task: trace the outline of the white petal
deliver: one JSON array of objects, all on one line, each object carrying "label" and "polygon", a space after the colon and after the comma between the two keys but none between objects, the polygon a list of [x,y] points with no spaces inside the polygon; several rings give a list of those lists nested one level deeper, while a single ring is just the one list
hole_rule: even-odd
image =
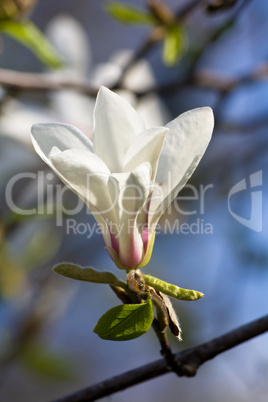
[{"label": "white petal", "polygon": [[54,146],[53,147],[49,153],[48,156],[48,157],[51,161],[51,158],[53,158],[62,153],[62,152],[58,147]]},{"label": "white petal", "polygon": [[90,209],[94,205],[95,210],[105,218],[110,221],[116,220],[116,216],[114,211],[107,184],[109,179],[110,174],[109,170],[102,160],[95,155],[87,151],[74,149],[60,152],[54,147],[53,150],[49,156],[55,172],[62,180],[69,187],[87,204]]},{"label": "white petal", "polygon": [[108,185],[111,199],[115,207],[114,207],[118,215],[118,219],[120,222],[124,222],[128,220],[134,219],[145,204],[151,188],[151,177],[152,169],[150,163],[146,162],[140,165],[131,172],[129,173],[112,174],[109,178]]},{"label": "white petal", "polygon": [[158,212],[152,221],[156,222],[164,211],[164,210],[173,200],[195,170],[207,147],[211,137],[214,123],[213,112],[209,107],[205,107],[189,111],[181,115],[166,125],[169,129],[160,157],[155,181],[161,186],[155,192],[161,189],[161,196],[156,200],[152,200],[152,212],[158,208]]},{"label": "white petal", "polygon": [[31,129],[32,133],[32,140],[34,147],[36,151],[43,160],[51,167],[51,163],[48,156],[54,146],[58,148],[61,151],[74,148],[87,150],[92,152],[93,146],[91,140],[84,134],[73,126],[59,123],[44,123],[42,124],[37,124],[33,125]]},{"label": "white petal", "polygon": [[151,164],[152,168],[152,180],[154,180],[155,175],[159,158],[168,129],[164,127],[157,127],[155,128],[147,129],[135,137],[127,151],[124,162],[124,170],[125,172],[134,170],[137,166],[147,161]]},{"label": "white petal", "polygon": [[131,142],[136,135],[145,129],[144,122],[134,109],[123,99],[111,91],[104,87],[101,87],[97,97],[94,113],[93,149],[95,154],[99,156],[106,164],[112,173],[121,173],[124,160],[125,154]]},{"label": "white petal", "polygon": [[137,227],[137,217],[145,205],[151,188],[151,175],[152,173],[150,164],[147,161],[139,166],[131,173],[124,173],[111,175],[108,183],[112,200],[113,199],[118,198],[118,204],[116,210],[118,218],[119,226],[117,229],[119,242],[119,257],[122,264],[129,268],[133,267],[138,265],[143,255],[142,226]]}]

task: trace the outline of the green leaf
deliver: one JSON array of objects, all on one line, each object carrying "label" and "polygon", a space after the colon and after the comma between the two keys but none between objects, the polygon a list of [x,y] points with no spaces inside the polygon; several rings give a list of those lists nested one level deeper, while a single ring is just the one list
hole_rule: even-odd
[{"label": "green leaf", "polygon": [[143,275],[146,284],[167,295],[175,298],[179,300],[192,301],[197,300],[202,297],[204,296],[204,294],[200,292],[194,290],[184,289],[172,284],[170,284],[159,279],[151,276],[149,275]]},{"label": "green leaf", "polygon": [[101,338],[106,340],[123,341],[134,339],[142,335],[148,331],[153,321],[153,308],[151,300],[149,298],[146,303],[138,304],[125,304],[117,306],[107,311],[99,320],[93,331]]},{"label": "green leaf", "polygon": [[163,47],[163,59],[165,64],[170,67],[174,66],[179,60],[183,54],[185,50],[186,46],[186,41],[184,31],[181,26],[177,25],[171,25],[167,30],[164,40]]},{"label": "green leaf", "polygon": [[48,66],[53,68],[57,68],[62,65],[62,61],[50,43],[38,28],[33,24],[29,21],[25,21],[21,22],[17,21],[8,20],[6,21],[0,21],[0,31],[4,32],[18,41],[31,50],[42,62]]},{"label": "green leaf", "polygon": [[53,267],[53,271],[60,275],[74,279],[79,280],[96,283],[102,283],[111,285],[116,286],[121,286],[125,287],[127,285],[123,282],[118,280],[116,276],[110,272],[101,271],[101,272],[89,267],[81,267],[77,265],[69,263],[61,263]]},{"label": "green leaf", "polygon": [[146,12],[138,8],[118,2],[110,2],[106,5],[106,9],[109,14],[116,19],[125,24],[137,24],[152,25],[156,22],[153,16]]}]

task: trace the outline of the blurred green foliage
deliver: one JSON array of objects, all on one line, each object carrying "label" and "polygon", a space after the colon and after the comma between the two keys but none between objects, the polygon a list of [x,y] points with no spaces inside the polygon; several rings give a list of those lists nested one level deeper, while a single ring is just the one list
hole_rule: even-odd
[{"label": "blurred green foliage", "polygon": [[30,271],[50,260],[56,253],[60,245],[61,237],[59,232],[55,232],[54,228],[49,225],[43,225],[31,238],[25,247],[21,250],[16,249],[9,243],[8,236],[5,235],[6,229],[2,224],[0,230],[0,297],[7,298],[11,298],[21,293],[28,282],[27,278]]},{"label": "blurred green foliage", "polygon": [[58,68],[62,66],[62,60],[48,40],[38,28],[34,24],[24,17],[27,12],[33,7],[35,0],[22,0],[18,1],[8,0],[3,0],[0,5],[0,32],[8,35],[31,50],[40,61],[50,68]]},{"label": "blurred green foliage", "polygon": [[23,365],[25,367],[36,375],[40,376],[43,378],[51,379],[60,381],[64,381],[75,380],[75,369],[71,361],[70,357],[68,357],[64,354],[50,350],[45,344],[36,342],[28,342],[25,346],[20,355],[20,361]]},{"label": "blurred green foliage", "polygon": [[175,16],[169,8],[165,4],[158,1],[157,2],[151,1],[147,11],[125,4],[118,2],[109,2],[106,6],[106,10],[112,17],[125,24],[132,25],[147,25],[157,30],[156,37],[163,41],[162,59],[166,66],[171,67],[176,65],[184,54],[187,47],[187,37],[185,29],[183,29],[182,25],[177,21]]},{"label": "blurred green foliage", "polygon": [[172,24],[167,30],[166,34],[164,38],[163,49],[163,59],[166,65],[171,67],[177,64],[180,59],[183,55],[186,49],[187,45],[186,35],[184,29],[180,25]]},{"label": "blurred green foliage", "polygon": [[156,18],[148,12],[138,8],[118,2],[110,2],[106,4],[106,11],[112,16],[119,21],[125,24],[132,24],[153,25],[156,23]]},{"label": "blurred green foliage", "polygon": [[32,9],[36,2],[36,0],[1,0],[0,5],[0,21],[12,19],[13,20],[19,19],[22,17]]}]

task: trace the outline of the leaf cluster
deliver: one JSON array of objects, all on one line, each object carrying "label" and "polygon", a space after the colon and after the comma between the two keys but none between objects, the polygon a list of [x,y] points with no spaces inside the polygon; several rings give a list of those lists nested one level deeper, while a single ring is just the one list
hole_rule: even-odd
[{"label": "leaf cluster", "polygon": [[104,271],[100,272],[90,267],[82,267],[69,263],[62,263],[55,266],[53,269],[57,274],[70,278],[90,282],[110,285],[118,297],[125,303],[109,309],[99,320],[93,331],[101,338],[106,340],[123,341],[134,339],[142,335],[148,331],[152,324],[154,317],[154,310],[153,306],[155,306],[162,333],[166,331],[168,324],[173,334],[180,338],[180,328],[175,313],[167,296],[171,296],[179,300],[193,301],[201,298],[203,294],[193,290],[184,289],[148,275],[143,275],[140,270],[133,270],[128,272],[127,277],[127,282],[121,281],[113,273]]},{"label": "leaf cluster", "polygon": [[62,66],[62,60],[48,40],[40,30],[29,19],[25,18],[25,14],[33,7],[35,0],[4,0],[0,2],[0,33],[6,34],[32,51],[39,60],[50,68],[58,68]]}]

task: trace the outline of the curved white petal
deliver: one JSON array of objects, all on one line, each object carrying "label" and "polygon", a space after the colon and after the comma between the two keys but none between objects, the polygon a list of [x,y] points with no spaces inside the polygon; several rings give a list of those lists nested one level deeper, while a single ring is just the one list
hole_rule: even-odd
[{"label": "curved white petal", "polygon": [[[61,152],[56,148],[53,148],[52,152],[49,154],[49,158],[52,164],[53,169],[59,176],[65,184],[73,190],[88,206],[94,215],[96,210],[98,214],[102,215],[107,221],[116,221],[116,216],[113,204],[111,200],[107,183],[108,183],[110,172],[104,162],[97,156],[87,151],[74,149]],[[91,209],[93,205],[95,212]]]},{"label": "curved white petal", "polygon": [[136,135],[145,129],[145,125],[142,119],[132,107],[123,99],[105,87],[101,87],[97,97],[94,113],[93,149],[95,154],[99,156],[106,164],[112,173],[117,173],[122,172],[122,168],[124,160],[125,154],[131,142]]},{"label": "curved white petal", "polygon": [[149,129],[142,132],[135,137],[127,151],[125,156],[123,168],[125,172],[131,171],[144,162],[148,161],[152,167],[152,180],[154,180],[155,175],[159,158],[168,129],[165,127],[157,127]]},{"label": "curved white petal", "polygon": [[187,171],[180,181],[172,190],[172,191],[163,198],[163,193],[161,187],[158,190],[157,185],[154,190],[151,201],[150,205],[149,216],[148,218],[149,224],[154,230],[154,226],[158,221],[167,208],[175,198],[177,195],[185,185],[195,170],[202,156],[198,155],[192,162]]},{"label": "curved white petal", "polygon": [[94,144],[82,133],[73,126],[58,123],[33,125],[32,130],[32,142],[38,154],[50,166],[66,185],[72,189],[88,206],[98,222],[110,255],[119,268],[131,269],[147,263],[152,249],[154,227],[161,215],[187,181],[197,166],[209,142],[213,127],[213,115],[210,108],[196,109],[183,114],[164,127],[157,127],[146,130],[143,120],[128,103],[106,88],[102,87],[99,92],[94,111]]},{"label": "curved white petal", "polygon": [[157,211],[152,221],[157,222],[164,210],[173,200],[190,177],[197,166],[207,147],[211,137],[214,123],[213,113],[210,107],[205,107],[189,111],[181,115],[166,125],[169,129],[160,157],[155,181],[160,186],[154,190],[151,208],[151,212]]},{"label": "curved white petal", "polygon": [[[137,266],[140,262],[143,256],[144,250],[142,235],[143,228],[141,223],[140,227],[137,226],[137,217],[145,205],[151,188],[151,180],[152,170],[151,165],[147,162],[145,162],[129,173],[114,174],[110,176],[108,184],[111,196],[111,199],[118,199],[118,203],[116,209],[119,225],[117,229],[119,242],[119,259],[126,268],[132,268]],[[143,222],[144,226],[147,222]]]},{"label": "curved white petal", "polygon": [[82,149],[87,150],[93,152],[93,146],[92,142],[86,135],[76,128],[70,125],[58,123],[42,123],[40,124],[34,124],[31,129],[32,134],[31,136],[34,147],[36,151],[43,160],[47,163],[49,162],[48,156],[51,150],[55,145],[60,151],[64,151],[68,149]]}]

